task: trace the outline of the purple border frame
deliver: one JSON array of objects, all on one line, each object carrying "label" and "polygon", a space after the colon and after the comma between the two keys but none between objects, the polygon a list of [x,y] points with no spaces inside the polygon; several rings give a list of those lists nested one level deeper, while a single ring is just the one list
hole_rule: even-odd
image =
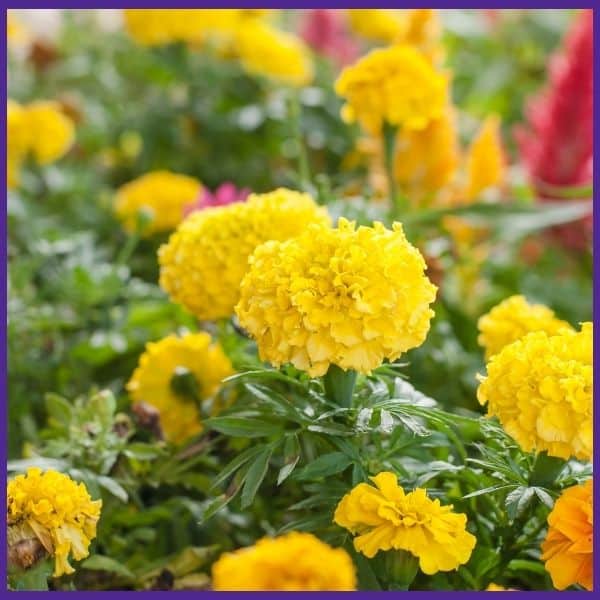
[{"label": "purple border frame", "polygon": [[[464,0],[456,2],[445,0],[403,2],[378,0],[375,8],[438,8],[443,9],[494,8],[554,9],[595,8],[596,2],[588,0],[580,1],[574,6],[554,0],[502,1],[485,0],[478,2]],[[250,0],[239,0],[235,2],[205,2],[176,1],[169,3],[171,8],[372,8],[366,1],[348,0],[341,2],[327,2],[322,0],[286,1],[263,0],[259,2]],[[162,8],[166,3],[155,0],[138,1],[64,0],[55,2],[39,0],[30,0],[24,3],[9,0],[2,2],[2,15],[3,31],[6,31],[6,10],[10,8],[62,8],[85,9],[124,8]],[[203,592],[191,591],[169,592],[97,591],[93,592],[77,591],[78,595],[98,598],[107,593],[117,597],[145,594],[151,594],[155,598],[175,593],[181,598],[197,599],[198,594],[207,594],[213,597],[226,598],[255,597],[284,592]],[[1,458],[4,465],[7,458],[7,337],[6,327],[3,323],[0,333],[2,364],[5,378],[1,394],[3,414],[0,420]],[[7,215],[5,202],[2,206],[1,231],[2,270],[0,280],[1,299],[5,318],[7,314]],[[344,594],[350,594],[359,598],[379,597],[383,594],[399,594],[403,592],[360,591],[356,592],[290,592],[296,597],[306,597],[337,598]],[[600,314],[600,296],[597,289],[597,283],[600,279],[600,262],[594,254],[593,316]],[[2,587],[6,578],[6,527],[0,526],[0,572],[3,577]],[[474,595],[487,592],[470,591],[449,591],[417,592],[422,598],[436,598],[447,594],[458,593]],[[594,142],[598,139],[600,129],[598,98],[594,96]],[[594,251],[600,246],[597,211],[594,211]],[[537,598],[550,598],[554,591],[516,592]],[[594,77],[597,81],[600,72],[600,58],[594,46]],[[2,36],[2,59],[6,66],[7,46],[6,35]],[[600,177],[598,169],[594,169],[593,179],[595,190],[599,189]],[[597,552],[594,559],[594,573],[600,573],[600,556]],[[600,10],[594,10],[594,28],[598,30],[600,23]],[[5,76],[2,86],[2,103],[7,101],[7,84]],[[563,599],[578,596],[583,592],[561,592]],[[600,419],[597,415],[594,419],[594,438],[600,429]],[[6,119],[2,119],[2,138],[6,145]],[[6,190],[6,170],[4,166],[0,184]],[[53,592],[53,598],[67,597],[70,592]],[[593,461],[595,471],[600,464],[600,456],[596,453]],[[37,592],[20,592],[19,597],[34,597]],[[7,476],[6,470],[2,468],[2,484],[5,489]],[[594,533],[594,545],[598,544],[600,534],[597,527]],[[600,334],[594,333],[594,349],[600,339]],[[593,482],[596,497],[600,487],[600,483]],[[5,497],[2,492],[2,513],[6,510]],[[600,385],[594,385],[594,396],[598,389]],[[598,194],[594,193],[594,205]],[[513,599],[515,592],[510,592]]]}]

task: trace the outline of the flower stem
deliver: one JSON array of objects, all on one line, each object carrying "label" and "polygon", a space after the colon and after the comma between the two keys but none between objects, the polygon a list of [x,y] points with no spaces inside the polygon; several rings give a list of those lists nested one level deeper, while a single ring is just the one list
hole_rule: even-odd
[{"label": "flower stem", "polygon": [[385,165],[388,183],[388,191],[390,199],[392,217],[396,218],[400,216],[403,208],[401,198],[398,191],[394,174],[394,161],[397,127],[390,124],[384,120],[382,133],[383,135],[384,155]]},{"label": "flower stem", "polygon": [[344,370],[336,365],[331,364],[323,379],[324,383],[325,391],[327,398],[339,406],[349,408],[351,405],[352,397],[357,375],[356,371],[352,370]]},{"label": "flower stem", "polygon": [[289,96],[289,110],[290,122],[292,126],[292,134],[297,146],[298,170],[298,175],[300,183],[300,187],[305,191],[310,191],[310,174],[308,158],[301,128],[301,106],[298,91],[293,89]]},{"label": "flower stem", "polygon": [[535,486],[547,487],[553,484],[563,469],[566,463],[564,459],[548,456],[547,452],[541,452],[537,454],[530,477],[530,485]]}]

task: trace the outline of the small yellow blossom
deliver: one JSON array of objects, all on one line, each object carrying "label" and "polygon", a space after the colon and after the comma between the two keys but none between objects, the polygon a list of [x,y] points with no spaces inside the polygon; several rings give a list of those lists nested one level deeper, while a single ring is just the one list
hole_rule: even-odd
[{"label": "small yellow blossom", "polygon": [[442,29],[438,13],[435,9],[408,9],[407,28],[401,33],[400,37],[394,40],[397,43],[405,43],[413,46],[418,49],[435,65],[439,65],[443,60],[445,54],[441,39],[442,33]]},{"label": "small yellow blossom", "polygon": [[408,21],[406,11],[381,9],[349,9],[347,12],[350,26],[353,32],[371,41],[389,43],[396,41],[399,37],[407,31],[408,27]]},{"label": "small yellow blossom", "polygon": [[466,188],[464,192],[465,199],[469,201],[476,200],[480,194],[490,187],[499,185],[503,181],[505,169],[505,162],[500,133],[500,121],[498,117],[493,116],[486,118],[467,152],[465,168],[466,168]]},{"label": "small yellow blossom", "polygon": [[199,181],[191,177],[163,170],[148,173],[120,187],[116,193],[115,202],[115,211],[125,228],[130,232],[135,232],[140,211],[145,211],[150,218],[143,230],[144,235],[173,230],[184,218],[184,208],[195,201],[203,189]]},{"label": "small yellow blossom", "polygon": [[465,514],[452,512],[452,505],[442,506],[439,499],[431,500],[424,489],[418,488],[408,494],[399,486],[396,475],[390,472],[382,472],[371,478],[376,487],[361,482],[342,498],[335,511],[334,522],[354,534],[354,549],[372,559],[379,551],[404,550],[418,558],[421,570],[429,576],[441,571],[452,571],[468,561],[476,543],[476,538],[466,530],[467,519]]},{"label": "small yellow blossom", "polygon": [[357,227],[341,217],[337,229],[315,225],[298,237],[282,243],[272,241],[258,247],[250,259],[251,268],[242,281],[240,301],[235,309],[241,324],[256,340],[261,358],[277,366],[289,362],[314,376],[324,375],[331,364],[367,373],[381,365],[384,359],[395,360],[404,352],[423,343],[428,331],[433,312],[429,306],[435,299],[436,288],[425,275],[425,262],[419,251],[408,242],[399,223],[394,223],[391,232],[378,222],[372,227]]},{"label": "small yellow blossom", "polygon": [[555,335],[550,335],[544,331],[535,331],[505,347],[497,354],[493,356],[487,366],[487,377],[479,377],[480,383],[477,394],[481,404],[488,404],[488,417],[497,416],[506,432],[514,438],[524,451],[547,451],[548,455],[567,459],[574,457],[583,460],[591,460],[592,454],[593,407],[592,399],[593,377],[592,353],[593,331],[592,323],[584,323],[580,332],[564,329]]},{"label": "small yellow blossom", "polygon": [[284,240],[300,234],[311,223],[329,223],[330,219],[325,209],[318,206],[308,194],[282,188],[266,194],[252,194],[245,203],[233,203],[227,206],[206,209],[192,214],[184,221],[159,250],[160,284],[173,300],[181,304],[200,319],[209,320],[231,316],[240,294],[240,283],[248,268],[248,258],[257,246],[268,240]]},{"label": "small yellow blossom", "polygon": [[96,537],[96,526],[99,519],[102,504],[101,500],[92,501],[84,483],[76,483],[66,475],[50,470],[44,473],[39,468],[29,468],[25,475],[18,475],[7,483],[7,517],[9,546],[24,540],[37,538],[48,554],[55,557],[54,577],[75,572],[68,560],[70,553],[76,561],[88,557],[90,541]]},{"label": "small yellow blossom", "polygon": [[217,591],[352,591],[356,589],[356,578],[354,565],[346,551],[340,548],[333,548],[309,533],[293,532],[275,538],[263,538],[253,546],[222,555],[212,566],[212,588]]},{"label": "small yellow blossom", "polygon": [[310,83],[313,77],[313,69],[311,56],[308,48],[301,39],[293,34],[279,30],[261,20],[255,19],[248,22],[245,26],[238,29],[236,39],[235,52],[248,72],[272,78],[293,86],[301,86]]},{"label": "small yellow blossom", "polygon": [[593,484],[591,478],[583,484],[574,486],[564,490],[554,506],[548,518],[548,531],[546,539],[542,544],[542,554],[541,558],[545,563],[546,570],[550,573],[554,587],[561,591],[572,585],[579,584],[589,591],[593,590]]},{"label": "small yellow blossom", "polygon": [[170,335],[157,342],[148,343],[131,378],[126,387],[133,400],[147,403],[159,410],[161,427],[167,439],[179,443],[199,433],[202,429],[200,418],[200,404],[204,401],[212,398],[218,390],[223,379],[233,374],[232,365],[219,344],[213,342],[210,336],[204,332],[180,336]]},{"label": "small yellow blossom", "polygon": [[568,323],[557,318],[552,310],[542,304],[529,304],[524,296],[516,295],[506,299],[494,307],[486,314],[481,317],[478,322],[478,328],[480,332],[478,339],[479,344],[485,348],[486,360],[498,353],[507,345],[534,331],[544,331],[551,336],[565,329],[572,329]]},{"label": "small yellow blossom", "polygon": [[384,121],[391,125],[410,130],[420,130],[425,128],[432,120],[441,117],[447,101],[447,79],[445,75],[437,72],[423,55],[409,45],[395,45],[387,48],[375,49],[342,72],[335,85],[336,92],[347,100],[342,115],[349,122],[358,121],[369,133],[376,134],[380,132]]}]

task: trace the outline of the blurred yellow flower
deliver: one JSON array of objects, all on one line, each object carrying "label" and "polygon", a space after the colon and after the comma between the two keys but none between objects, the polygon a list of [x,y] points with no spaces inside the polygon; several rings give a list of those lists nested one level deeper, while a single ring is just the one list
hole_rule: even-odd
[{"label": "blurred yellow flower", "polygon": [[466,530],[467,519],[465,514],[452,512],[452,505],[442,506],[439,499],[431,500],[424,489],[418,488],[408,494],[399,486],[396,475],[391,472],[382,472],[371,478],[376,487],[361,482],[342,498],[335,511],[334,522],[354,534],[354,549],[372,559],[379,551],[404,550],[418,558],[420,568],[426,575],[432,575],[440,571],[452,571],[468,561],[476,543],[476,538]]},{"label": "blurred yellow flower", "polygon": [[76,561],[88,557],[90,541],[96,537],[96,526],[99,519],[102,504],[101,500],[92,501],[84,483],[76,483],[66,475],[50,470],[44,473],[39,468],[28,468],[26,475],[18,475],[7,483],[7,504],[8,546],[14,546],[24,540],[38,539],[48,554],[55,557],[54,577],[75,572],[68,560],[70,553]]},{"label": "blurred yellow flower", "polygon": [[166,439],[180,443],[199,433],[202,429],[200,418],[200,407],[201,403],[212,398],[218,390],[223,379],[233,374],[232,365],[220,346],[205,331],[181,336],[170,335],[157,342],[148,343],[131,378],[126,387],[133,401],[144,401],[159,410],[161,427]]},{"label": "blurred yellow flower", "polygon": [[398,126],[408,130],[423,130],[432,120],[441,116],[447,101],[447,79],[445,75],[435,71],[426,58],[415,49],[407,45],[395,45],[387,48],[375,49],[352,65],[344,69],[335,84],[335,91],[347,100],[341,115],[349,122],[358,121],[369,133],[376,134],[380,132],[384,121],[393,126]]},{"label": "blurred yellow flower", "polygon": [[356,589],[356,578],[354,565],[349,555],[341,548],[333,548],[309,533],[293,532],[275,538],[263,538],[253,546],[222,555],[212,566],[212,588],[216,591],[352,591]]},{"label": "blurred yellow flower", "polygon": [[524,296],[516,295],[506,299],[494,307],[486,314],[481,317],[478,322],[479,335],[478,342],[485,350],[486,360],[499,352],[507,345],[534,331],[544,331],[551,336],[566,328],[572,330],[571,326],[566,322],[558,319],[552,310],[541,304],[529,304]]},{"label": "blurred yellow flower", "polygon": [[258,247],[250,259],[250,269],[241,283],[241,298],[235,309],[241,324],[256,340],[261,358],[277,367],[288,362],[314,376],[324,375],[331,364],[367,373],[381,365],[384,359],[395,360],[404,352],[423,343],[428,331],[433,312],[429,306],[435,299],[436,288],[425,275],[425,263],[421,253],[406,240],[401,224],[395,222],[391,231],[378,222],[372,227],[355,227],[355,223],[340,218],[337,230],[315,224],[303,234],[286,242],[270,242]]},{"label": "blurred yellow flower", "polygon": [[237,30],[236,42],[234,51],[248,72],[273,78],[283,83],[295,86],[302,86],[310,83],[313,77],[313,70],[311,54],[308,48],[300,38],[293,34],[279,30],[261,20],[255,19],[248,22]]},{"label": "blurred yellow flower", "polygon": [[439,18],[438,11],[434,9],[408,9],[407,26],[400,35],[400,37],[394,40],[397,43],[405,43],[413,46],[420,50],[434,65],[438,65],[443,61],[445,53],[441,40],[442,33],[442,29]]},{"label": "blurred yellow flower", "polygon": [[465,165],[466,173],[466,188],[463,193],[466,201],[478,200],[478,196],[488,188],[500,184],[504,177],[505,163],[500,134],[500,119],[494,115],[486,118],[467,152]]},{"label": "blurred yellow flower", "polygon": [[547,451],[548,455],[567,459],[574,457],[583,460],[591,460],[592,454],[593,405],[592,400],[593,372],[592,359],[593,323],[583,323],[580,333],[566,328],[555,335],[550,335],[544,331],[535,331],[505,347],[497,354],[493,356],[487,365],[487,377],[479,376],[480,383],[477,394],[481,404],[488,404],[488,417],[497,416],[506,432],[514,438],[524,451]]},{"label": "blurred yellow flower", "polygon": [[589,591],[593,590],[593,480],[589,479],[583,484],[568,488],[562,492],[548,517],[548,531],[546,539],[542,544],[542,553],[541,560],[545,561],[546,570],[550,573],[554,587],[561,591],[572,585],[579,584]]},{"label": "blurred yellow flower", "polygon": [[132,181],[125,184],[118,189],[115,198],[115,212],[127,231],[132,232],[136,230],[140,212],[144,211],[148,218],[142,232],[146,236],[159,232],[169,231],[175,228],[184,218],[184,208],[196,200],[203,189],[202,184],[194,178],[164,170],[147,173]]},{"label": "blurred yellow flower", "polygon": [[245,203],[234,203],[223,207],[209,208],[193,213],[184,221],[159,250],[160,276],[160,286],[171,296],[172,300],[181,304],[200,319],[214,319],[231,316],[240,294],[240,283],[248,268],[248,258],[257,246],[268,240],[284,240],[299,234],[311,223],[329,223],[330,219],[325,209],[318,206],[308,194],[281,188],[266,194],[252,194]]},{"label": "blurred yellow flower", "polygon": [[389,43],[396,41],[408,28],[408,21],[406,11],[382,9],[349,9],[347,11],[349,24],[353,32],[371,41]]}]

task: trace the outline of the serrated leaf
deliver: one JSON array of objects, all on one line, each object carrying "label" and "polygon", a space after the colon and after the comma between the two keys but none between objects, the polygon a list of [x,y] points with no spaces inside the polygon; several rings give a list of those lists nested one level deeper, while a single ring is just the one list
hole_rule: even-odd
[{"label": "serrated leaf", "polygon": [[233,437],[264,437],[277,434],[282,432],[282,427],[280,424],[267,422],[263,420],[255,419],[244,417],[233,417],[226,416],[222,417],[213,417],[204,421],[204,425],[208,428]]},{"label": "serrated leaf", "polygon": [[538,487],[533,487],[535,493],[541,502],[545,504],[548,508],[552,509],[554,505],[554,500],[551,495],[542,488]]},{"label": "serrated leaf", "polygon": [[255,458],[253,463],[249,467],[245,480],[242,492],[241,501],[241,508],[244,509],[251,505],[260,486],[267,472],[269,463],[273,450],[273,446],[268,446]]},{"label": "serrated leaf", "polygon": [[534,488],[522,486],[520,486],[508,494],[506,498],[505,505],[510,518],[513,519],[522,514],[535,494]]},{"label": "serrated leaf", "polygon": [[216,477],[213,482],[210,489],[214,489],[215,488],[224,481],[246,463],[256,456],[263,449],[263,445],[256,445],[258,446],[253,446],[247,449],[236,457],[226,465]]},{"label": "serrated leaf", "polygon": [[344,471],[353,462],[352,459],[342,452],[333,452],[320,456],[311,463],[296,473],[294,478],[300,480],[305,480],[329,476]]},{"label": "serrated leaf", "polygon": [[45,396],[45,407],[48,414],[48,418],[50,425],[57,424],[68,426],[72,418],[72,406],[65,398],[53,393],[47,393]]},{"label": "serrated leaf", "polygon": [[485,488],[475,491],[463,496],[463,500],[479,496],[488,493],[492,493],[498,491],[502,489],[513,488],[515,484],[505,484],[503,485],[496,485]]}]

